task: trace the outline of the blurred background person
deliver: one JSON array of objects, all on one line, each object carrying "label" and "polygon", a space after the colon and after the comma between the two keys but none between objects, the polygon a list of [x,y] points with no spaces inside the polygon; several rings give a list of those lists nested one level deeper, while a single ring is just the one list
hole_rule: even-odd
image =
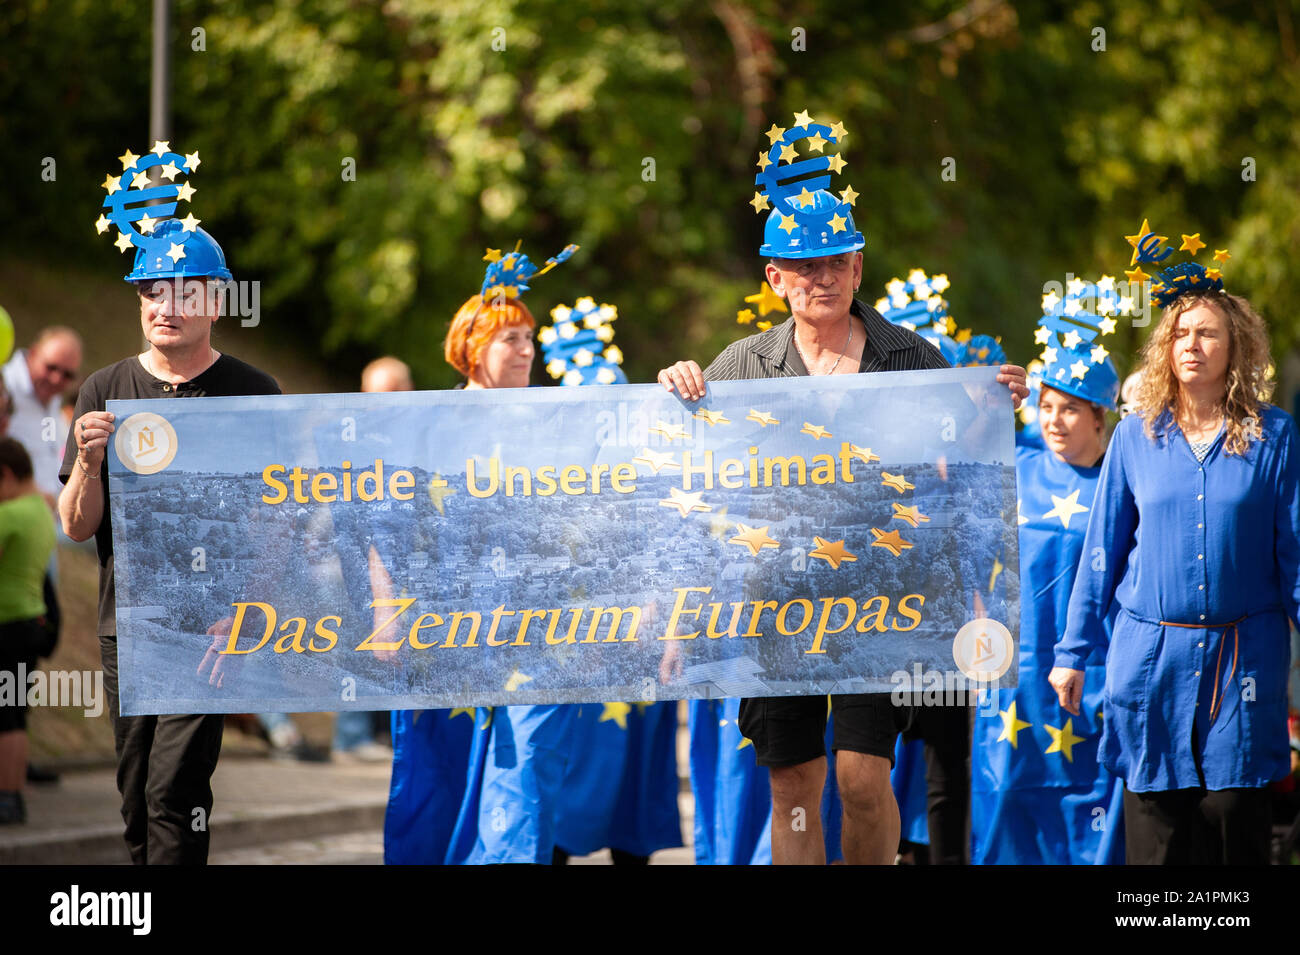
[{"label": "blurred background person", "polygon": [[17,350],[3,368],[4,382],[12,397],[14,406],[9,426],[9,435],[19,441],[31,456],[36,484],[52,511],[62,486],[58,476],[68,429],[62,410],[63,398],[79,376],[82,359],[81,337],[73,329],[53,325],[42,330],[28,348]]}]

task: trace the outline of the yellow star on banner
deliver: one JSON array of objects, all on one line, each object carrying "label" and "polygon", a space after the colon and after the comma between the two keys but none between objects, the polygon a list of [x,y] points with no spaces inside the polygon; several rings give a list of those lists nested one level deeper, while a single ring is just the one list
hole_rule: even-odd
[{"label": "yellow star on banner", "polygon": [[1125,275],[1131,283],[1136,283],[1140,284],[1145,282],[1151,277],[1138,266],[1131,270],[1125,270]]},{"label": "yellow star on banner", "polygon": [[887,532],[876,528],[870,528],[875,539],[871,545],[887,548],[895,556],[900,556],[902,551],[914,547],[913,543],[903,540],[899,531],[893,530]]},{"label": "yellow star on banner", "polygon": [[531,677],[523,674],[516,668],[508,678],[504,686],[506,692],[516,692],[524,683],[533,681]]},{"label": "yellow star on banner", "polygon": [[473,721],[476,716],[476,707],[459,707],[452,709],[448,717],[448,721],[459,715],[466,715]]},{"label": "yellow star on banner", "polygon": [[830,134],[837,142],[842,141],[847,134],[845,128],[841,122],[836,122],[830,126]]},{"label": "yellow star on banner", "polygon": [[1178,251],[1188,251],[1194,256],[1207,244],[1200,240],[1200,232],[1192,235],[1182,234],[1182,244]]},{"label": "yellow star on banner", "polygon": [[786,313],[788,309],[782,297],[776,294],[769,284],[764,280],[759,292],[745,297],[743,301],[756,305],[761,316],[765,316],[771,312],[776,311]]},{"label": "yellow star on banner", "polygon": [[805,422],[799,433],[811,435],[816,439],[827,438],[834,437],[831,433],[822,426],[814,425],[808,422]]},{"label": "yellow star on banner", "polygon": [[797,155],[795,146],[792,144],[786,144],[781,149],[779,153],[779,160],[788,163],[792,163]]},{"label": "yellow star on banner", "polygon": [[1063,754],[1068,761],[1072,762],[1072,749],[1075,744],[1083,741],[1086,737],[1074,736],[1072,728],[1072,718],[1067,718],[1064,727],[1059,729],[1044,723],[1045,728],[1051,736],[1053,741],[1045,751],[1045,754],[1059,752]]},{"label": "yellow star on banner", "polygon": [[862,448],[849,442],[848,447],[849,455],[857,458],[866,464],[877,462],[881,460],[879,456],[873,453],[872,448]]},{"label": "yellow star on banner", "polygon": [[689,431],[682,427],[665,422],[661,420],[656,422],[655,426],[649,429],[649,434],[660,434],[668,440],[685,439],[689,438]]},{"label": "yellow star on banner", "polygon": [[829,142],[818,133],[807,140],[810,151],[823,152],[824,146]]},{"label": "yellow star on banner", "polygon": [[801,208],[805,208],[814,203],[815,199],[814,194],[805,187],[798,196],[795,197]]},{"label": "yellow star on banner", "polygon": [[679,469],[680,465],[674,460],[674,455],[670,452],[658,452],[645,448],[640,455],[632,459],[633,464],[643,464],[650,468],[656,474],[665,467],[675,467]]},{"label": "yellow star on banner", "polygon": [[846,163],[840,155],[835,155],[828,158],[828,167],[831,172],[837,174],[841,172]]},{"label": "yellow star on banner", "polygon": [[794,114],[794,128],[806,128],[812,124],[814,121],[806,109]]},{"label": "yellow star on banner", "polygon": [[141,233],[151,233],[159,220],[149,217],[147,214],[136,222]]},{"label": "yellow star on banner", "polygon": [[837,233],[840,231],[846,231],[846,227],[847,219],[844,217],[836,213],[829,221],[832,226],[833,234]]},{"label": "yellow star on banner", "polygon": [[774,122],[766,134],[769,139],[769,145],[773,145],[782,138],[786,131],[786,129],[779,127]]},{"label": "yellow star on banner", "polygon": [[702,408],[694,413],[693,417],[705,421],[711,426],[715,426],[719,424],[727,424],[731,423],[722,412]]},{"label": "yellow star on banner", "polygon": [[631,711],[631,705],[624,702],[605,702],[603,706],[603,710],[597,722],[613,721],[623,730],[627,730],[627,718]]},{"label": "yellow star on banner", "polygon": [[914,485],[906,480],[905,476],[901,474],[892,474],[882,471],[882,485],[890,487],[901,493],[910,489],[914,489]]},{"label": "yellow star on banner", "polygon": [[134,165],[138,161],[140,157],[128,149],[123,155],[118,158],[122,165],[123,172]]},{"label": "yellow star on banner", "polygon": [[201,222],[202,220],[193,216],[192,211],[182,220],[180,220],[184,231],[193,232]]},{"label": "yellow star on banner", "polygon": [[753,207],[756,213],[758,213],[764,210],[770,209],[770,205],[766,195],[756,191],[752,200],[749,202]]},{"label": "yellow star on banner", "polygon": [[774,418],[770,413],[757,411],[758,410],[751,409],[745,420],[756,422],[762,426],[775,425],[780,424],[779,420]]},{"label": "yellow star on banner", "polygon": [[[1130,266],[1136,264],[1141,240],[1151,233],[1151,229],[1148,221],[1145,217],[1137,235],[1124,236],[1131,246],[1132,244],[1134,251],[1130,262]],[[1155,236],[1157,243],[1163,242],[1168,238],[1165,236]]]},{"label": "yellow star on banner", "polygon": [[686,518],[690,512],[695,511],[708,512],[713,510],[712,506],[701,501],[703,491],[688,493],[674,486],[670,491],[670,498],[659,500],[660,506],[678,508],[682,518]]},{"label": "yellow star on banner", "polygon": [[753,528],[739,522],[736,527],[741,531],[727,542],[734,544],[738,544],[749,548],[752,556],[758,556],[762,548],[779,548],[779,542],[767,534],[770,525],[759,528]]},{"label": "yellow star on banner", "polygon": [[930,517],[921,513],[918,505],[909,506],[905,506],[897,502],[892,502],[892,506],[894,511],[893,518],[905,521],[915,528],[921,523],[930,522]]},{"label": "yellow star on banner", "polygon": [[440,473],[435,473],[428,486],[428,494],[440,516],[445,516],[445,499],[457,491],[449,486],[447,481],[441,478]]},{"label": "yellow star on banner", "polygon": [[771,160],[766,152],[760,152],[758,160],[756,164],[759,170],[763,171],[771,164]]},{"label": "yellow star on banner", "polygon": [[187,182],[183,182],[178,188],[177,201],[190,201],[197,190]]},{"label": "yellow star on banner", "polygon": [[169,141],[156,141],[153,147],[150,151],[155,154],[160,158],[166,153],[170,151]]},{"label": "yellow star on banner", "polygon": [[1009,741],[1014,749],[1018,747],[1018,732],[1032,727],[1031,723],[1018,719],[1016,709],[1016,703],[1013,699],[1007,710],[998,712],[1003,722],[1003,728],[996,742],[1005,740]]},{"label": "yellow star on banner", "polygon": [[102,187],[106,189],[110,196],[121,189],[120,177],[115,177],[111,175],[107,175]]},{"label": "yellow star on banner", "polygon": [[109,228],[110,222],[102,213],[95,223],[95,226],[97,234],[103,234]]},{"label": "yellow star on banner", "polygon": [[798,227],[794,217],[781,214],[781,218],[778,227],[790,234]]},{"label": "yellow star on banner", "polygon": [[826,560],[834,569],[838,569],[842,562],[857,562],[857,557],[846,550],[844,540],[831,542],[815,536],[814,541],[817,547],[808,553],[809,557]]},{"label": "yellow star on banner", "polygon": [[197,170],[201,162],[198,151],[193,152],[195,153],[185,154],[186,160],[184,165],[188,172],[192,173]]},{"label": "yellow star on banner", "polygon": [[841,200],[846,204],[854,207],[856,199],[860,194],[854,190],[850,185],[840,192]]},{"label": "yellow star on banner", "polygon": [[114,243],[120,252],[124,252],[131,248],[133,243],[129,235],[125,232],[119,231],[118,236]]},{"label": "yellow star on banner", "polygon": [[988,590],[990,594],[993,592],[995,584],[997,578],[1004,569],[1004,566],[998,557],[995,557],[993,566],[990,575]]},{"label": "yellow star on banner", "polygon": [[1076,489],[1068,497],[1060,497],[1056,495],[1050,495],[1055,505],[1053,509],[1043,515],[1044,519],[1055,517],[1059,518],[1064,528],[1068,529],[1071,517],[1076,514],[1088,512],[1089,508],[1078,503],[1080,491]]},{"label": "yellow star on banner", "polygon": [[186,253],[182,244],[174,243],[170,243],[170,248],[166,254],[173,259],[174,264],[182,258],[186,257]]}]

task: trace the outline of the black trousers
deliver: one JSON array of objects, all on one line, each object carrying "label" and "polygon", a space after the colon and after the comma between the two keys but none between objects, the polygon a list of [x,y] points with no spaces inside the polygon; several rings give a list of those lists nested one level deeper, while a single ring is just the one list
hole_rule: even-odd
[{"label": "black trousers", "polygon": [[904,734],[904,740],[911,741],[920,737],[924,742],[927,790],[927,827],[930,840],[929,863],[936,865],[968,865],[970,790],[970,708],[963,706],[933,707],[917,706],[911,727]]},{"label": "black trousers", "polygon": [[125,839],[133,864],[206,865],[209,847],[209,824],[213,801],[210,780],[219,759],[224,721],[223,715],[119,716],[118,700],[117,638],[100,635],[105,690],[113,726],[118,765],[116,782],[123,801],[121,811],[125,826]]},{"label": "black trousers", "polygon": [[1271,803],[1267,788],[1237,788],[1224,790],[1184,789],[1134,794],[1125,788],[1124,803],[1127,863],[1131,865],[1268,865],[1271,857]]}]

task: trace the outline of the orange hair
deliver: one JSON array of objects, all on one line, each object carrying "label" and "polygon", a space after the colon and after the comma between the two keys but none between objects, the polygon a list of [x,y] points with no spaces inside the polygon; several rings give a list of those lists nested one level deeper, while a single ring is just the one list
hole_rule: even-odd
[{"label": "orange hair", "polygon": [[484,350],[499,329],[519,324],[526,325],[530,330],[536,327],[536,320],[521,300],[514,298],[496,298],[486,305],[480,295],[474,295],[462,305],[453,319],[444,344],[444,352],[447,362],[466,378],[470,378],[479,366]]}]

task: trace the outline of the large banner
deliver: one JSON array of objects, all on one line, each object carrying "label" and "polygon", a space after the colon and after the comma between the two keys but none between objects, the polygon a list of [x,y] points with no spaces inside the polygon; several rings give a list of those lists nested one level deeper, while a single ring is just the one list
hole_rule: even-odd
[{"label": "large banner", "polygon": [[1010,397],[991,369],[973,369],[715,383],[701,402],[688,405],[656,385],[109,402],[118,422],[109,462],[122,708],[123,714],[332,710],[932,690],[975,680],[1015,685],[1018,619],[1015,475]]}]

